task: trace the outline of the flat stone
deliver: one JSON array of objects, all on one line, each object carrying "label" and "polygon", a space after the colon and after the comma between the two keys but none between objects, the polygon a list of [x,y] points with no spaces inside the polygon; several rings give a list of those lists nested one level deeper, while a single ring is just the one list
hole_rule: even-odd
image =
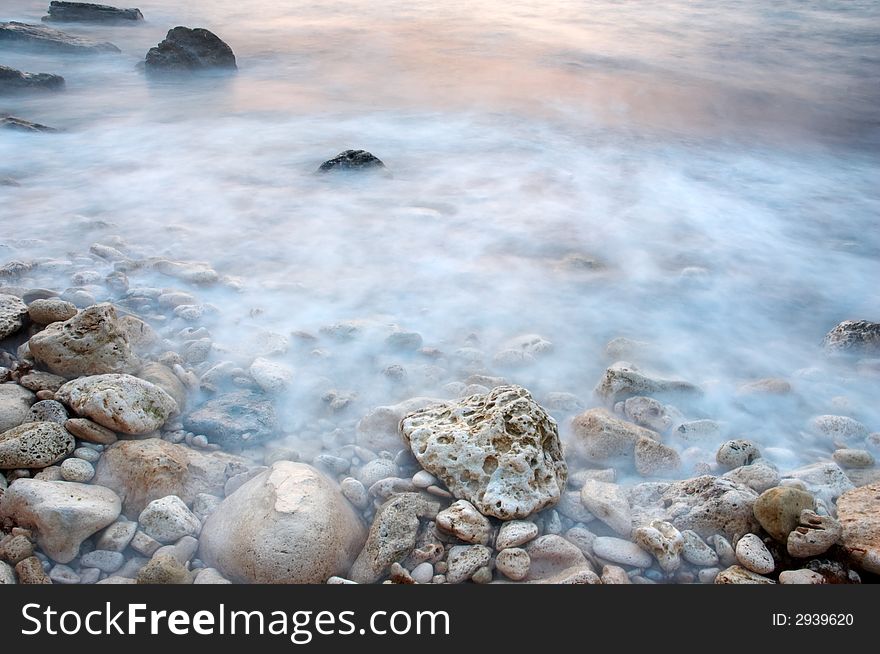
[{"label": "flat stone", "polygon": [[616,484],[590,480],[586,480],[581,493],[581,501],[591,514],[606,524],[619,534],[628,537],[632,529],[632,515],[629,502],[621,487]]},{"label": "flat stone", "polygon": [[252,446],[279,435],[280,427],[273,404],[266,396],[250,391],[244,390],[222,394],[210,400],[184,418],[184,426],[190,432],[207,435],[208,439],[226,448],[236,449],[247,446]]},{"label": "flat stone", "polygon": [[880,574],[880,483],[874,483],[847,491],[838,500],[837,505],[838,519],[842,529],[841,542],[844,550],[855,565],[871,573]]},{"label": "flat stone", "polygon": [[64,423],[64,427],[77,438],[86,442],[104,445],[110,445],[114,443],[118,440],[116,433],[88,419],[82,418],[69,419]]},{"label": "flat stone", "polygon": [[251,376],[260,388],[265,392],[269,394],[274,394],[283,392],[287,390],[293,382],[294,376],[293,370],[290,367],[278,362],[260,357],[253,361],[249,369]]},{"label": "flat stone", "polygon": [[649,568],[653,561],[652,555],[631,541],[613,537],[600,536],[593,539],[592,548],[595,556],[615,563],[638,568]]},{"label": "flat stone", "polygon": [[481,513],[505,520],[526,517],[557,502],[565,486],[567,471],[555,421],[536,403],[524,388],[517,386],[500,386],[487,393],[416,411],[404,417],[400,424],[400,431],[423,468],[443,481],[455,498],[469,500]]},{"label": "flat stone", "polygon": [[876,462],[874,456],[866,450],[858,449],[838,449],[833,453],[832,457],[835,462],[843,468],[873,468]]},{"label": "flat stone", "polygon": [[587,410],[572,420],[572,453],[588,462],[599,463],[621,459],[632,459],[636,445],[641,438],[654,439],[660,438],[655,432],[624,421],[617,418],[603,408]]},{"label": "flat stone", "polygon": [[719,564],[719,558],[716,552],[706,543],[693,530],[685,530],[681,532],[684,541],[684,545],[682,551],[682,558],[693,565],[704,567],[713,567]]}]

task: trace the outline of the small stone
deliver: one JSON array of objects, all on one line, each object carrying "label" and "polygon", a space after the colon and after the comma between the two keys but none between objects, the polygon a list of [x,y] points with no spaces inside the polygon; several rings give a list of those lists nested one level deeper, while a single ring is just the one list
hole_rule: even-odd
[{"label": "small stone", "polygon": [[384,163],[372,154],[364,150],[346,150],[332,158],[322,163],[316,172],[320,173],[337,172],[346,172],[381,171],[387,174],[387,170]]},{"label": "small stone", "polygon": [[426,584],[431,583],[434,575],[434,570],[433,565],[429,562],[422,562],[413,568],[410,574],[414,581],[421,584]]},{"label": "small stone", "polygon": [[737,543],[735,552],[737,559],[742,566],[751,571],[760,574],[767,574],[772,573],[775,568],[775,563],[771,554],[759,537],[754,534],[745,534]]},{"label": "small stone", "polygon": [[437,483],[437,479],[425,470],[421,470],[413,475],[412,480],[414,485],[418,488],[426,488]]},{"label": "small stone", "polygon": [[98,582],[102,573],[96,568],[81,568],[79,572],[80,580],[79,584],[87,585],[94,584]]},{"label": "small stone", "polygon": [[[197,572],[193,582],[195,584],[232,584],[229,580],[225,578],[214,568],[203,568]],[[327,583],[331,583],[329,578]]]},{"label": "small stone", "polygon": [[184,565],[190,562],[197,552],[199,545],[199,541],[191,536],[184,536],[174,544],[161,547],[154,553],[153,558],[165,554],[172,556]]},{"label": "small stone", "polygon": [[96,549],[114,552],[123,552],[133,540],[138,527],[138,523],[126,520],[118,520],[106,528],[100,534],[95,543]]},{"label": "small stone", "polygon": [[125,561],[123,554],[119,552],[106,550],[94,550],[81,557],[80,564],[85,567],[93,567],[107,573],[112,573],[120,569]]},{"label": "small stone", "polygon": [[652,554],[657,560],[661,568],[668,573],[678,570],[681,564],[681,556],[684,546],[684,536],[671,524],[664,521],[653,521],[650,526],[635,529],[632,535],[633,541],[643,549]]},{"label": "small stone", "polygon": [[118,440],[116,433],[88,419],[80,418],[68,419],[64,424],[64,427],[77,438],[87,442],[104,445],[110,445]]},{"label": "small stone", "polygon": [[356,477],[366,488],[370,488],[374,484],[383,479],[397,476],[397,469],[392,459],[378,458],[367,462],[357,471]]},{"label": "small stone", "polygon": [[602,569],[601,580],[603,584],[616,585],[628,585],[633,583],[624,569],[618,566],[610,565],[605,565]]},{"label": "small stone", "polygon": [[513,520],[503,523],[497,535],[495,544],[496,550],[501,550],[510,548],[514,548],[529,542],[538,536],[539,530],[533,521]]},{"label": "small stone", "polygon": [[259,387],[267,393],[272,394],[281,393],[288,389],[293,382],[294,376],[293,370],[283,364],[263,358],[256,358],[250,367],[249,372]]},{"label": "small stone", "polygon": [[779,584],[792,585],[796,584],[805,585],[815,585],[827,583],[824,577],[816,572],[806,569],[800,569],[796,570],[789,570],[781,572],[779,576]]},{"label": "small stone", "polygon": [[62,403],[52,400],[41,400],[32,405],[26,418],[23,422],[54,422],[58,424],[63,425],[68,418],[67,411]]},{"label": "small stone", "polygon": [[662,395],[692,397],[699,396],[703,393],[697,386],[685,381],[664,379],[643,373],[635,366],[627,362],[619,361],[608,368],[594,391],[596,395],[610,405],[632,396],[640,396]]},{"label": "small stone", "polygon": [[201,526],[201,522],[188,508],[180,498],[174,495],[171,495],[151,501],[139,515],[138,522],[146,534],[162,543],[171,543],[184,536],[198,536]]},{"label": "small stone", "polygon": [[734,565],[716,574],[714,584],[774,584],[774,581],[752,571],[738,565]]},{"label": "small stone", "polygon": [[652,438],[640,438],[636,443],[634,450],[634,461],[637,472],[643,476],[667,476],[680,468],[681,464],[680,456],[676,450],[657,441]]},{"label": "small stone", "polygon": [[443,531],[452,534],[466,543],[486,545],[489,541],[491,526],[489,520],[483,515],[469,502],[465,500],[458,500],[449,507],[439,512],[436,519],[436,526]]},{"label": "small stone", "polygon": [[590,513],[610,527],[619,534],[628,537],[632,529],[632,515],[629,502],[621,487],[616,484],[590,480],[586,480],[581,493],[581,501]]},{"label": "small stone", "polygon": [[22,534],[16,535],[11,534],[0,541],[0,557],[12,565],[16,564],[20,561],[34,555],[34,549],[31,540]]},{"label": "small stone", "polygon": [[863,441],[869,434],[869,430],[861,423],[849,417],[837,415],[821,415],[812,419],[807,427],[814,433],[828,439],[835,445],[842,448],[847,447],[851,444]]},{"label": "small stone", "polygon": [[351,477],[347,477],[340,482],[340,486],[342,493],[357,509],[362,510],[366,509],[369,504],[369,497],[366,489],[360,481]]},{"label": "small stone", "polygon": [[684,541],[684,545],[682,551],[682,557],[688,562],[696,566],[709,567],[718,565],[719,561],[718,554],[706,544],[700,536],[691,530],[685,530],[681,532]]},{"label": "small stone", "polygon": [[716,567],[712,567],[708,568],[704,568],[699,570],[697,574],[697,578],[700,583],[705,584],[713,584],[721,570]]},{"label": "small stone", "polygon": [[67,378],[41,371],[32,371],[27,374],[22,376],[19,380],[21,386],[34,392],[49,391],[53,393],[59,389],[63,384],[67,382]]},{"label": "small stone", "polygon": [[573,568],[589,567],[587,560],[579,548],[561,536],[552,534],[546,534],[532,541],[524,548],[530,557],[529,574],[529,580],[531,581],[551,578]]},{"label": "small stone", "polygon": [[649,568],[653,561],[651,554],[632,542],[614,537],[599,536],[593,540],[592,547],[595,556],[616,563],[638,568]]},{"label": "small stone", "polygon": [[46,325],[56,322],[64,321],[74,317],[77,313],[77,309],[75,305],[58,298],[50,298],[48,299],[39,299],[35,300],[28,305],[28,313],[32,321],[39,324]]},{"label": "small stone", "polygon": [[805,509],[800,514],[798,526],[788,534],[787,543],[787,550],[790,555],[797,558],[804,558],[822,555],[840,540],[842,533],[841,525],[831,516],[821,516],[809,509]]},{"label": "small stone", "polygon": [[856,449],[837,449],[832,456],[833,460],[839,465],[844,468],[872,468],[875,464],[875,459],[873,455],[866,450]]},{"label": "small stone", "polygon": [[880,352],[880,324],[864,320],[845,320],[828,332],[824,338],[823,345],[827,352],[836,354],[841,353],[874,355]]},{"label": "small stone", "polygon": [[67,481],[84,483],[89,481],[95,476],[95,470],[91,463],[82,459],[76,458],[69,458],[61,463],[60,468],[62,478]]},{"label": "small stone", "polygon": [[492,551],[488,547],[481,545],[470,545],[466,546],[452,546],[447,559],[448,567],[446,578],[447,583],[460,583],[468,580],[480,568],[488,564],[491,558]]},{"label": "small stone", "polygon": [[731,469],[750,464],[760,457],[760,453],[756,445],[750,441],[742,439],[728,441],[721,445],[716,455],[716,460],[719,465],[726,469]]},{"label": "small stone", "polygon": [[596,408],[587,411],[573,418],[571,424],[573,436],[571,450],[574,455],[588,462],[595,463],[613,462],[621,458],[633,457],[636,445],[642,438],[651,439],[660,438],[655,432],[619,419],[604,409]]},{"label": "small stone", "polygon": [[161,554],[152,558],[137,574],[137,584],[191,584],[193,580],[191,572],[173,556],[169,554]]},{"label": "small stone", "polygon": [[40,560],[35,556],[31,556],[21,561],[15,565],[15,570],[20,584],[52,584],[52,581],[46,573]]},{"label": "small stone", "polygon": [[73,569],[66,565],[62,564],[56,564],[49,572],[49,577],[53,584],[59,584],[66,585],[79,584],[81,581],[81,577]]},{"label": "small stone", "polygon": [[[131,539],[130,546],[133,550],[146,557],[150,557],[161,547],[161,543],[145,533],[144,531],[138,530]],[[136,521],[134,524],[137,525]]]}]

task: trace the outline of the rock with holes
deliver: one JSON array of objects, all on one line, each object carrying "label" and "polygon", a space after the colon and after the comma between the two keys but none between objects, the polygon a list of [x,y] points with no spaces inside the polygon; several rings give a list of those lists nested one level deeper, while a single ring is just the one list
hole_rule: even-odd
[{"label": "rock with holes", "polygon": [[565,486],[567,471],[555,421],[534,401],[528,391],[518,386],[498,386],[487,394],[475,395],[453,402],[416,411],[404,417],[400,424],[401,432],[422,467],[443,481],[456,498],[469,500],[481,513],[505,520],[526,517],[557,502]]},{"label": "rock with holes", "polygon": [[872,322],[865,320],[844,320],[825,335],[823,344],[826,351],[830,353],[843,353],[869,355],[875,355],[880,354],[880,323]]},{"label": "rock with holes", "polygon": [[739,565],[734,565],[716,574],[714,584],[776,584],[773,580],[747,569]]},{"label": "rock with holes", "polygon": [[88,307],[70,319],[60,322],[54,322],[30,338],[29,349],[36,361],[55,374],[70,378],[86,375],[99,375],[109,373],[133,373],[142,365],[132,351],[127,332],[121,327],[114,307],[109,302]]},{"label": "rock with holes", "polygon": [[126,434],[145,434],[161,428],[169,416],[178,412],[178,406],[174,399],[159,387],[147,381],[130,375],[118,374],[105,374],[76,379],[62,386],[56,393],[56,398],[69,406],[77,413],[109,429]]},{"label": "rock with holes", "polygon": [[364,543],[366,530],[359,517],[339,490],[337,484],[309,465],[280,460],[237,489],[208,517],[201,532],[199,558],[234,583],[324,583],[330,576],[346,576],[349,567]]},{"label": "rock with holes", "polygon": [[697,478],[675,482],[668,485],[660,496],[660,503],[667,520],[680,530],[691,529],[705,539],[718,533],[734,540],[743,534],[754,532],[759,528],[753,513],[753,505],[758,496],[751,488],[726,479],[706,475]]},{"label": "rock with holes", "polygon": [[256,445],[278,434],[280,427],[274,407],[269,398],[256,392],[244,390],[222,394],[210,400],[184,418],[184,425],[187,430],[207,436],[209,440],[229,449],[239,449],[243,447]]},{"label": "rock with holes", "polygon": [[362,150],[346,150],[321,164],[317,171],[320,173],[337,172],[342,171],[346,172],[361,171],[387,171],[385,164],[378,158],[369,152]]},{"label": "rock with holes", "polygon": [[0,469],[45,468],[67,457],[75,448],[75,438],[62,426],[53,422],[30,422],[6,431],[0,434]]},{"label": "rock with holes", "polygon": [[681,555],[683,551],[685,542],[683,535],[670,523],[663,521],[653,521],[650,526],[637,528],[633,531],[632,538],[635,543],[654,556],[662,569],[666,572],[673,572],[681,566]]},{"label": "rock with holes", "polygon": [[634,448],[634,461],[637,472],[643,476],[669,476],[681,467],[681,458],[676,450],[651,438],[639,438]]},{"label": "rock with holes", "polygon": [[482,514],[469,502],[465,500],[459,500],[437,514],[436,526],[443,531],[452,534],[462,541],[473,544],[488,544],[491,532],[491,525],[488,519]]},{"label": "rock with holes", "polygon": [[40,548],[51,558],[60,563],[68,563],[78,555],[81,542],[113,522],[119,515],[121,506],[119,497],[110,489],[100,486],[61,481],[44,481],[33,479],[17,479],[0,497],[0,518],[34,531]]},{"label": "rock with holes", "polygon": [[[21,299],[16,296],[2,293],[0,293],[0,340],[17,332],[24,326],[28,313],[27,307]],[[0,80],[2,80],[2,71],[4,67],[0,66]]]},{"label": "rock with holes", "polygon": [[775,563],[773,558],[766,546],[757,535],[749,533],[740,538],[735,548],[736,558],[742,566],[751,571],[760,574],[767,574],[772,573],[775,568]]},{"label": "rock with holes", "polygon": [[801,512],[798,526],[788,534],[787,549],[790,555],[799,558],[806,558],[823,554],[839,541],[842,532],[840,523],[831,516],[821,516],[811,510],[807,509]]},{"label": "rock with holes", "polygon": [[854,563],[866,571],[880,575],[880,483],[874,483],[850,490],[842,495],[837,502],[838,519],[842,528],[841,541],[843,549]]}]

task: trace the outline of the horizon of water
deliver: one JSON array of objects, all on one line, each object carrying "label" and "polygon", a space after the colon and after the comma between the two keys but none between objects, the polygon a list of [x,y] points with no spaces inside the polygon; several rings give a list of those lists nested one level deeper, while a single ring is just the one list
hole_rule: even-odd
[{"label": "horizon of water", "polygon": [[[385,333],[393,324],[422,334],[425,344],[448,352],[477,343],[486,354],[487,370],[532,389],[537,399],[552,391],[572,392],[593,407],[592,390],[608,363],[603,345],[618,335],[654,343],[656,371],[702,384],[710,393],[689,416],[721,419],[778,453],[781,465],[812,462],[823,450],[803,441],[804,420],[821,413],[847,413],[880,430],[879,381],[826,361],[819,348],[823,335],[842,319],[880,319],[880,167],[878,105],[880,98],[880,6],[867,2],[565,2],[545,6],[526,2],[176,2],[158,0],[138,3],[147,20],[140,26],[62,25],[64,31],[116,43],[123,54],[90,56],[38,54],[0,47],[0,63],[29,71],[64,74],[65,92],[0,98],[0,110],[62,129],[57,135],[0,134],[0,177],[13,176],[21,187],[0,187],[0,261],[42,259],[99,267],[81,259],[91,244],[119,236],[141,255],[204,261],[238,285],[193,290],[221,310],[212,337],[231,350],[257,329],[288,334],[350,319]],[[442,385],[419,377],[423,359],[387,352],[368,331],[355,344],[323,344],[325,357],[294,349],[282,359],[298,372],[284,415],[294,442],[313,436],[321,412],[303,399],[317,388],[353,390],[358,397],[341,422],[346,426],[371,407],[419,395],[440,395]],[[208,27],[233,47],[240,68],[234,76],[151,83],[135,65],[175,25]],[[320,162],[347,148],[366,148],[386,162],[394,177],[357,179],[313,175]],[[769,376],[791,379],[798,401],[772,401],[756,414],[742,408],[733,391],[743,381]],[[490,362],[507,338],[537,332],[554,344],[553,352],[527,367],[503,370]],[[0,19],[39,22],[47,2],[6,0]],[[34,273],[33,284],[63,288],[72,285],[65,267],[49,265]],[[404,390],[376,381],[391,362],[407,366],[411,381]],[[136,285],[175,286],[174,280],[141,272]],[[571,266],[572,261],[598,261],[596,268]]]}]

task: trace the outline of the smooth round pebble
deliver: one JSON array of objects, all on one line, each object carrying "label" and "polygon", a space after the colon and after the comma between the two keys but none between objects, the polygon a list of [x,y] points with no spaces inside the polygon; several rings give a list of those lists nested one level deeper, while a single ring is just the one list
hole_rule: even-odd
[{"label": "smooth round pebble", "polygon": [[811,570],[805,569],[800,569],[796,570],[789,570],[781,572],[779,576],[779,583],[786,585],[817,585],[826,583],[825,578],[820,574]]},{"label": "smooth round pebble", "polygon": [[875,466],[875,459],[873,455],[866,450],[854,449],[838,449],[833,453],[832,457],[835,462],[842,467],[847,468],[869,468]]},{"label": "smooth round pebble", "polygon": [[517,547],[526,543],[532,540],[538,536],[538,526],[533,522],[522,520],[512,520],[502,524],[497,535],[495,544],[496,550],[502,550]]},{"label": "smooth round pebble", "polygon": [[95,470],[91,463],[83,459],[82,458],[69,458],[63,461],[60,466],[60,473],[63,479],[67,481],[84,483],[92,479],[95,474]]},{"label": "smooth round pebble", "polygon": [[73,455],[75,457],[91,463],[96,463],[100,458],[101,452],[89,447],[79,447],[74,450]]},{"label": "smooth round pebble", "polygon": [[775,563],[771,554],[760,538],[754,534],[745,534],[737,543],[735,550],[737,559],[742,566],[751,571],[760,574],[770,574],[775,568]]},{"label": "smooth round pebble", "polygon": [[519,548],[507,548],[498,553],[496,560],[496,568],[506,577],[514,581],[519,581],[525,578],[528,574],[531,563],[530,557],[526,550]]},{"label": "smooth round pebble", "polygon": [[423,488],[425,489],[437,483],[437,479],[428,472],[424,470],[421,470],[414,474],[412,478],[413,485],[419,488]]},{"label": "smooth round pebble", "polygon": [[426,584],[431,583],[434,576],[434,570],[433,565],[429,562],[423,562],[414,567],[411,572],[411,576],[417,583]]}]

